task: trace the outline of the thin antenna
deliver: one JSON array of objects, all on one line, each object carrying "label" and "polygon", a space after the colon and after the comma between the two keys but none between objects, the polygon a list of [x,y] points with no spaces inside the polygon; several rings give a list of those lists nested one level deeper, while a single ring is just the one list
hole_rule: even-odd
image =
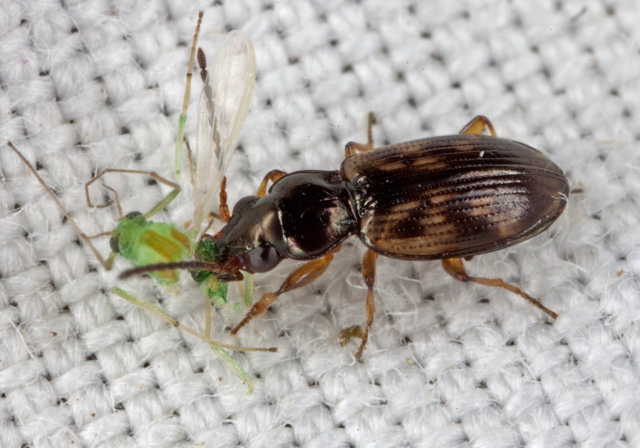
[{"label": "thin antenna", "polygon": [[97,250],[87,235],[83,232],[81,230],[59,199],[51,189],[40,176],[36,170],[17,148],[10,142],[6,143],[23,161],[34,175],[50,196],[56,203],[61,211],[75,231],[90,249],[104,268],[107,269],[107,263]]}]

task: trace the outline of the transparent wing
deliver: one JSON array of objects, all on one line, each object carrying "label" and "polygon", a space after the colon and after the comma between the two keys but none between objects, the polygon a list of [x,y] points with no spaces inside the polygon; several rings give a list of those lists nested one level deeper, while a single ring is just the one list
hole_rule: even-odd
[{"label": "transparent wing", "polygon": [[194,197],[195,210],[192,229],[199,231],[203,222],[210,211],[219,211],[213,207],[217,204],[222,179],[227,169],[248,111],[256,73],[253,46],[244,33],[236,30],[228,34],[217,52],[209,73],[209,81],[204,87],[201,95],[197,131],[197,140],[195,160]]}]

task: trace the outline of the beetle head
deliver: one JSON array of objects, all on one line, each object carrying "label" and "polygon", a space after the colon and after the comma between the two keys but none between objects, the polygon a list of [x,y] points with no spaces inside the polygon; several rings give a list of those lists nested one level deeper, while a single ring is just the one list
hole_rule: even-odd
[{"label": "beetle head", "polygon": [[237,203],[227,224],[220,232],[212,236],[206,235],[197,243],[195,260],[147,265],[127,270],[121,273],[120,278],[124,279],[132,276],[161,270],[186,269],[192,271],[192,275],[198,281],[201,276],[212,274],[221,282],[237,281],[243,278],[241,271],[252,273],[266,272],[274,268],[284,257],[286,247],[273,198],[269,196],[262,198],[250,196],[242,199]]},{"label": "beetle head", "polygon": [[216,235],[209,237],[219,250],[219,262],[225,267],[225,271],[241,270],[251,273],[266,272],[273,269],[284,257],[281,249],[283,237],[274,202],[271,197],[260,198],[253,196],[249,196],[242,199],[235,205],[232,216],[225,227]]}]

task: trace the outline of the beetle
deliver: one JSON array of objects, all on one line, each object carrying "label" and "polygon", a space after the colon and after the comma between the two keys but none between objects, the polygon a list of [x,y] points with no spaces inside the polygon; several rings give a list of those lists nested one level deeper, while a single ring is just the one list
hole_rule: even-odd
[{"label": "beetle", "polygon": [[[121,278],[160,269],[204,269],[216,274],[221,281],[233,281],[243,277],[240,271],[258,273],[270,271],[284,258],[307,261],[288,276],[277,291],[264,294],[230,333],[235,334],[251,320],[263,313],[282,294],[309,284],[324,273],[344,240],[356,234],[367,248],[362,261],[362,273],[368,290],[366,300],[366,323],[362,332],[355,332],[362,340],[355,357],[361,359],[375,315],[374,287],[378,255],[405,260],[440,260],[446,272],[456,280],[503,288],[524,298],[554,319],[558,315],[520,289],[502,280],[469,276],[462,259],[505,248],[529,239],[547,229],[562,213],[568,200],[569,184],[561,169],[541,152],[525,144],[498,137],[491,122],[484,116],[476,116],[458,134],[421,139],[374,149],[372,130],[376,118],[371,112],[369,120],[367,144],[349,142],[345,148],[345,159],[338,171],[300,171],[288,174],[275,169],[266,175],[254,196],[248,196],[237,202],[225,227],[214,236],[205,236],[219,248],[219,259],[213,262],[196,261],[143,267],[123,272]],[[221,207],[225,206],[225,195],[221,192]],[[266,188],[269,182],[273,183],[268,192]],[[491,135],[483,134],[486,127]]]}]

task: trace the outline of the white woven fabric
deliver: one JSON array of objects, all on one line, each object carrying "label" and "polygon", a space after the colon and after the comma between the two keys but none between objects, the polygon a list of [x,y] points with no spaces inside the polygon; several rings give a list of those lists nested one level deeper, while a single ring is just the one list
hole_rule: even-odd
[{"label": "white woven fabric", "polygon": [[[0,1],[0,430],[0,447],[250,446],[255,447],[640,447],[640,205],[640,37],[637,2],[519,1],[292,1],[224,0],[213,7],[202,1]],[[468,262],[470,274],[505,278],[562,314],[555,322],[507,291],[455,282],[434,262],[405,262],[379,258],[376,288],[377,319],[362,364],[354,359],[357,341],[341,348],[336,338],[341,329],[364,322],[365,288],[358,267],[364,248],[355,238],[345,245],[325,276],[309,287],[283,296],[266,314],[251,322],[234,341],[227,333],[242,317],[225,308],[213,316],[213,338],[250,346],[277,346],[279,353],[236,353],[257,386],[252,396],[204,344],[109,293],[114,284],[161,305],[186,324],[203,327],[203,298],[185,275],[182,295],[169,295],[148,278],[119,283],[114,272],[105,273],[37,181],[4,143],[10,139],[29,158],[87,235],[112,230],[118,218],[115,209],[88,209],[83,185],[104,167],[152,170],[173,179],[173,148],[191,40],[199,7],[206,11],[201,44],[211,56],[222,32],[243,28],[254,41],[259,70],[253,103],[229,177],[230,202],[253,192],[268,170],[335,169],[341,162],[346,141],[365,141],[366,113],[376,111],[380,121],[373,134],[379,145],[456,132],[476,114],[489,116],[501,136],[532,144],[564,169],[573,187],[584,190],[571,196],[566,212],[550,230],[528,242]],[[168,190],[140,176],[113,175],[105,181],[119,191],[124,211],[147,210]],[[276,288],[295,264],[286,262],[272,273],[257,277],[256,296]],[[183,223],[189,197],[181,197],[159,218]],[[186,135],[193,137],[196,104],[191,105]],[[100,252],[108,254],[108,238],[95,240]],[[99,203],[109,192],[97,187],[92,196]],[[119,260],[115,273],[128,266]]]}]

